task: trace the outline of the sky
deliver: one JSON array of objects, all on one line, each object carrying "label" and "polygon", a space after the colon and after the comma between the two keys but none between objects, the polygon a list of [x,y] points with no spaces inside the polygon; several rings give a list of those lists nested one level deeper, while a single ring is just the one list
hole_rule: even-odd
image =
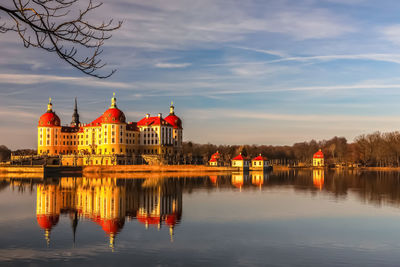
[{"label": "sky", "polygon": [[63,125],[70,123],[73,110],[74,97],[78,97],[78,107],[82,122],[88,123],[100,116],[109,106],[112,93],[116,93],[118,107],[125,113],[128,121],[139,121],[147,112],[156,116],[158,112],[168,115],[170,102],[174,101],[176,114],[183,119],[184,140],[199,143],[289,145],[297,142],[326,139],[342,135],[352,142],[356,136],[377,131],[397,131],[400,126],[400,9],[400,1],[348,0],[147,0],[104,0],[104,4],[89,17],[94,21],[111,18],[124,21],[122,28],[113,33],[113,37],[105,43],[102,59],[109,64],[101,72],[117,69],[116,73],[108,79],[102,80],[87,76],[65,63],[54,54],[35,48],[25,48],[16,34],[12,32],[0,35],[0,143],[13,149],[37,147],[37,120],[46,110],[48,98],[52,98],[53,106]]}]

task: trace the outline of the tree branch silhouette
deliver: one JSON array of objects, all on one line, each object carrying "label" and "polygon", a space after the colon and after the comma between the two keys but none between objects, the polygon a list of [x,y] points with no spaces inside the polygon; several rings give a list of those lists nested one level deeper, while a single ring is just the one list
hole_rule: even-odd
[{"label": "tree branch silhouette", "polygon": [[[98,70],[107,65],[98,57],[101,55],[104,42],[112,37],[111,33],[121,27],[123,21],[114,22],[112,19],[108,21],[95,24],[87,20],[88,15],[94,10],[100,7],[102,3],[95,4],[92,0],[84,1],[88,4],[82,8],[78,7],[82,0],[8,0],[11,4],[7,8],[3,1],[0,5],[0,16],[3,12],[8,16],[8,20],[3,17],[0,17],[0,33],[5,33],[9,31],[13,31],[17,33],[22,40],[25,47],[37,47],[56,54],[62,59],[85,74],[99,78],[108,78],[116,71],[115,69],[104,75],[98,74]],[[85,53],[91,56],[81,56]],[[86,52],[81,53],[82,50]]]}]

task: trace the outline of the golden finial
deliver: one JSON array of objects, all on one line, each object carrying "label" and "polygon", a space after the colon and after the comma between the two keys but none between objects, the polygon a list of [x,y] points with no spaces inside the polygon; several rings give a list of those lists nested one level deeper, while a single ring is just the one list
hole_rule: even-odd
[{"label": "golden finial", "polygon": [[170,112],[170,114],[174,114],[174,110],[173,101],[171,101]]},{"label": "golden finial", "polygon": [[117,106],[116,105],[116,101],[115,92],[113,92],[113,96],[111,100],[111,108],[116,108]]},{"label": "golden finial", "polygon": [[47,228],[45,231],[45,238],[47,247],[51,246],[50,245],[50,232]]},{"label": "golden finial", "polygon": [[52,111],[52,108],[51,97],[49,97],[49,101],[47,110],[50,111]]},{"label": "golden finial", "polygon": [[115,239],[114,234],[111,233],[110,236],[109,246],[111,249],[113,253],[115,249],[114,245],[115,243]]},{"label": "golden finial", "polygon": [[170,242],[173,243],[174,241],[174,230],[173,226],[170,226],[169,230],[170,238]]}]

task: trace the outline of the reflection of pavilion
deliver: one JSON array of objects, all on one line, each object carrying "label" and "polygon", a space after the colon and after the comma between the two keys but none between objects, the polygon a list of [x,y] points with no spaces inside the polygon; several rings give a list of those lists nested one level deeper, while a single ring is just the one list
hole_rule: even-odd
[{"label": "reflection of pavilion", "polygon": [[135,218],[137,216],[138,221],[143,222],[148,226],[148,224],[157,224],[159,228],[163,222],[169,227],[172,236],[174,227],[179,222],[182,212],[182,191],[179,186],[169,186],[162,183],[156,186],[147,188],[142,188],[140,183],[142,180],[131,181],[119,186],[117,178],[61,178],[58,185],[45,185],[41,184],[37,186],[37,220],[41,228],[45,230],[45,237],[48,245],[50,241],[50,231],[59,221],[60,214],[69,214],[70,216],[75,241],[75,234],[79,219],[84,218],[89,219],[101,226],[104,232],[109,236],[110,242],[110,247],[113,248],[116,235],[121,231],[124,225],[126,216]]},{"label": "reflection of pavilion", "polygon": [[260,188],[261,191],[263,185],[264,185],[265,180],[268,178],[268,174],[262,171],[252,171],[251,174],[252,180],[252,184]]},{"label": "reflection of pavilion", "polygon": [[324,169],[313,169],[313,182],[314,186],[320,190],[322,190],[324,183]]},{"label": "reflection of pavilion", "polygon": [[232,173],[231,182],[232,185],[238,188],[239,188],[241,192],[243,188],[245,185],[253,185],[261,189],[264,184],[266,179],[268,179],[268,174],[262,171],[251,171],[250,174],[240,172],[236,173]]}]

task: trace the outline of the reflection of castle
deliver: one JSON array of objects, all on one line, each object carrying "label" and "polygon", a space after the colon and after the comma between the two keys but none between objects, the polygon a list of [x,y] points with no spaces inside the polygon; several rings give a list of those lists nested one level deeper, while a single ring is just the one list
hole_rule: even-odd
[{"label": "reflection of castle", "polygon": [[119,185],[116,178],[89,179],[85,178],[61,178],[58,185],[49,185],[39,184],[37,187],[37,207],[36,211],[38,224],[41,228],[45,230],[45,237],[48,245],[50,241],[50,233],[52,228],[57,225],[61,213],[70,215],[75,241],[75,234],[79,219],[84,218],[89,219],[101,226],[104,231],[110,238],[110,247],[113,248],[115,236],[122,230],[125,222],[125,217],[135,218],[139,221],[145,223],[146,227],[150,224],[157,224],[159,228],[164,223],[170,228],[171,240],[175,225],[179,222],[182,212],[182,191],[179,186],[170,187],[162,184],[151,187],[142,188],[139,180],[130,181],[130,184]]}]

